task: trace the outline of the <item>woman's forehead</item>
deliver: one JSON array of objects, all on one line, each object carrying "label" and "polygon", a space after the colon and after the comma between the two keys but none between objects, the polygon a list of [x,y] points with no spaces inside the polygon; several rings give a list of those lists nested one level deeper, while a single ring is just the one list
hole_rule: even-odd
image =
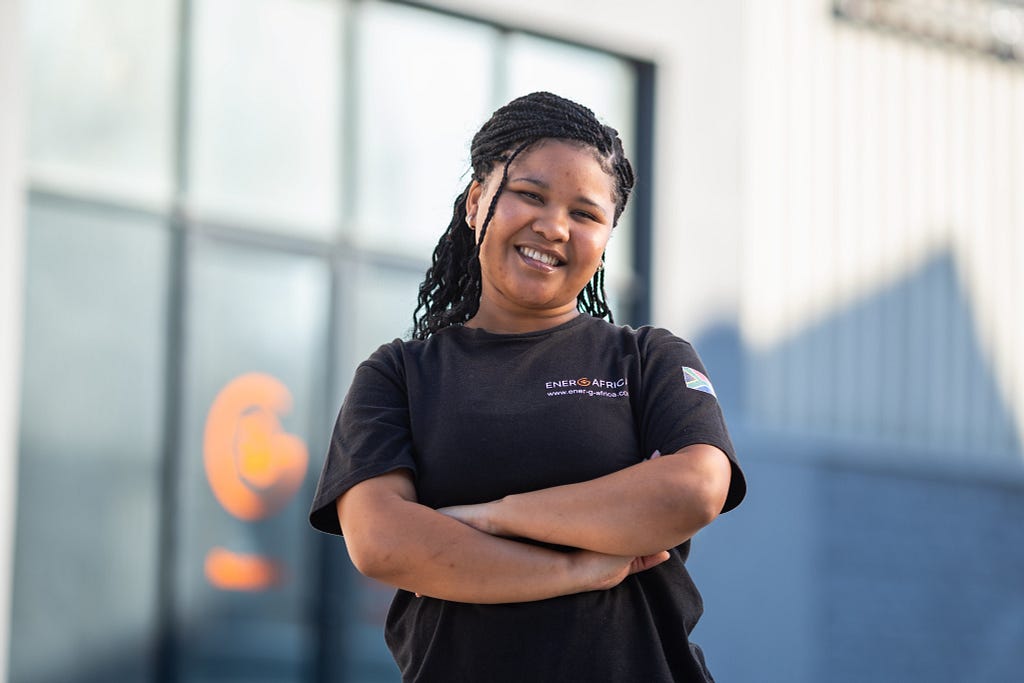
[{"label": "woman's forehead", "polygon": [[[606,177],[611,189],[614,190],[614,180],[598,150],[591,145],[580,141],[546,138],[533,143],[522,149],[508,165],[508,178],[512,179],[516,175],[528,170],[532,174],[549,175],[555,171],[564,172],[567,168],[578,171],[600,171],[601,175]],[[504,164],[497,164],[491,168],[490,177],[500,177],[501,173],[494,172],[504,170]]]}]

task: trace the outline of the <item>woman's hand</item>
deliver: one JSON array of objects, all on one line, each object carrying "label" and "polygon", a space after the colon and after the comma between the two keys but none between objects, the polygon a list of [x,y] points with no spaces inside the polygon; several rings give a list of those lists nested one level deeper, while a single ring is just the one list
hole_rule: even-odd
[{"label": "woman's hand", "polygon": [[[666,551],[640,556],[620,556],[585,550],[577,550],[572,553],[572,562],[575,570],[583,577],[589,590],[607,590],[617,585],[630,575],[651,568],[669,559],[670,554]],[[440,513],[457,520],[482,532],[497,536],[507,535],[499,526],[496,503],[453,506],[437,509]]]},{"label": "woman's hand", "polygon": [[591,583],[590,590],[605,590],[615,587],[628,576],[651,568],[669,559],[670,555],[668,551],[637,557],[627,557],[611,555],[584,550],[573,552],[573,562],[577,570],[590,579]]}]

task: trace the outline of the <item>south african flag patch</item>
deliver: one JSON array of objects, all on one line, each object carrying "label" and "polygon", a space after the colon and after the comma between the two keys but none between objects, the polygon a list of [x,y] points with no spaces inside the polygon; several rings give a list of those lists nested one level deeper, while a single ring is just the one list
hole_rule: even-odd
[{"label": "south african flag patch", "polygon": [[682,366],[685,382],[688,388],[708,393],[717,398],[713,387],[709,379],[702,373],[692,368],[686,366]]}]

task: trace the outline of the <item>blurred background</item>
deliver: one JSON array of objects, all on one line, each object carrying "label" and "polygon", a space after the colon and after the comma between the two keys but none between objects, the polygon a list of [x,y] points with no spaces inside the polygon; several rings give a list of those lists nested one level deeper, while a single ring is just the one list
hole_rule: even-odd
[{"label": "blurred background", "polygon": [[381,343],[408,333],[418,283],[467,177],[469,138],[495,108],[516,95],[544,88],[583,102],[620,131],[639,171],[640,187],[612,242],[607,272],[618,322],[665,326],[697,345],[716,385],[750,483],[746,503],[696,536],[690,566],[707,608],[695,634],[719,682],[1012,681],[1024,668],[1024,4],[1013,0],[720,0],[715,2],[487,0],[0,0],[0,675],[15,683],[127,681],[389,682],[399,678],[381,637],[390,591],[353,572],[341,541],[312,532],[305,520],[330,431],[355,365]]}]

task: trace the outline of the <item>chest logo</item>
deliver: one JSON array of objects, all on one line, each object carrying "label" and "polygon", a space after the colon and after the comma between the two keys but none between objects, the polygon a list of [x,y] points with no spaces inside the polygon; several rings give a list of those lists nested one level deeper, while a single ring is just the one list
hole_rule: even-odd
[{"label": "chest logo", "polygon": [[548,396],[579,395],[611,397],[628,397],[627,379],[623,378],[615,379],[602,379],[583,376],[576,378],[549,381],[545,382],[545,388]]}]

